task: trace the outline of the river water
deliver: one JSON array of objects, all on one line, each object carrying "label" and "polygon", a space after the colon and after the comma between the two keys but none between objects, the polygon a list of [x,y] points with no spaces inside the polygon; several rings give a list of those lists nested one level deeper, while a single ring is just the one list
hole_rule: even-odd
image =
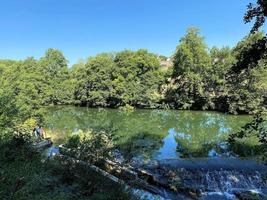
[{"label": "river water", "polygon": [[67,136],[77,132],[80,130],[85,131],[89,129],[100,129],[102,128],[114,130],[114,138],[120,149],[124,154],[130,157],[137,156],[149,159],[154,159],[159,160],[164,159],[186,157],[212,157],[224,155],[227,145],[224,141],[230,133],[235,132],[252,118],[247,115],[241,115],[235,116],[216,112],[192,111],[162,110],[152,110],[138,109],[130,113],[123,112],[116,109],[104,109],[84,108],[69,106],[59,106],[48,109],[47,122],[47,130],[52,133],[55,143],[61,143]]},{"label": "river water", "polygon": [[[229,145],[226,141],[228,135],[237,131],[244,125],[251,120],[251,116],[245,115],[230,115],[216,112],[196,111],[160,110],[154,110],[138,109],[129,113],[123,112],[117,109],[109,109],[85,108],[69,106],[57,106],[48,109],[46,130],[52,137],[56,145],[61,143],[70,135],[93,129],[101,129],[112,130],[114,141],[118,149],[117,152],[121,153],[124,159],[134,165],[142,163],[145,167],[148,165],[159,165],[159,167],[154,167],[152,172],[161,174],[162,178],[166,178],[165,170],[172,170],[174,174],[182,180],[182,184],[187,187],[189,185],[193,187],[201,186],[202,190],[202,195],[201,199],[236,199],[236,193],[246,192],[250,191],[258,193],[262,192],[266,193],[267,184],[266,179],[266,169],[264,165],[258,165],[251,157],[256,153],[254,147],[256,140],[241,141],[240,145],[235,149],[229,149]],[[246,159],[241,161],[241,157]],[[176,169],[178,169],[185,169],[182,171]]]}]

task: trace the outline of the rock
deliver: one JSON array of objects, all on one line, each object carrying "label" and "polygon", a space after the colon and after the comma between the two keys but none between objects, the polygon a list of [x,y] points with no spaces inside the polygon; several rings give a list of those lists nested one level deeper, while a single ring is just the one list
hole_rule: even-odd
[{"label": "rock", "polygon": [[209,151],[208,154],[209,157],[217,157],[218,155],[218,153],[213,149]]},{"label": "rock", "polygon": [[186,188],[178,187],[177,190],[179,192],[181,192],[186,195],[189,196],[194,199],[198,199],[202,196],[202,192],[201,189],[197,188],[188,188],[190,187]]},{"label": "rock", "polygon": [[251,190],[247,191],[235,191],[234,193],[239,200],[266,200],[267,198],[267,197],[256,190]]}]

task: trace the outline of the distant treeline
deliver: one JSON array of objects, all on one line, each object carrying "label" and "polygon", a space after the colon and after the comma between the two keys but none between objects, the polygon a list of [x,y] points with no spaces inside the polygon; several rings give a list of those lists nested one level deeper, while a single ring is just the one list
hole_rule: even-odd
[{"label": "distant treeline", "polygon": [[[43,57],[38,60],[31,57],[21,61],[5,60],[0,60],[0,103],[11,111],[17,106],[21,109],[13,112],[30,112],[45,105],[56,104],[72,104],[93,107],[114,107],[129,106],[144,108],[162,108],[208,110],[216,110],[233,113],[252,113],[266,104],[267,78],[267,61],[266,56],[254,63],[250,58],[254,56],[246,54],[260,40],[265,36],[260,32],[247,36],[233,48],[226,47],[220,48],[214,47],[209,50],[197,28],[189,28],[185,36],[181,38],[174,54],[170,59],[173,65],[166,67],[161,65],[166,58],[149,52],[143,49],[135,51],[126,50],[116,53],[103,53],[89,59],[85,62],[80,62],[68,68],[68,62],[61,51],[54,49],[48,49]],[[241,67],[248,62],[249,66]]]}]

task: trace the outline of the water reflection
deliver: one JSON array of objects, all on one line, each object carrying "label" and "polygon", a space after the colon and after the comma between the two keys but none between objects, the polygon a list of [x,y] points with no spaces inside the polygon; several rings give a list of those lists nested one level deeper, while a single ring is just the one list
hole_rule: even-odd
[{"label": "water reflection", "polygon": [[177,158],[179,157],[179,153],[176,151],[178,143],[176,141],[175,137],[177,133],[174,128],[170,128],[172,129],[169,129],[168,134],[163,140],[163,144],[157,152],[156,150],[155,156],[154,154],[155,159],[159,160],[166,159]]},{"label": "water reflection", "polygon": [[158,159],[179,157],[184,156],[190,156],[194,157],[201,156],[208,156],[208,152],[213,148],[217,150],[218,142],[222,141],[228,134],[236,131],[247,122],[250,120],[250,117],[245,115],[237,116],[223,114],[215,112],[182,111],[172,110],[140,110],[138,109],[131,113],[125,113],[115,109],[94,109],[66,106],[48,108],[47,127],[57,138],[63,138],[75,131],[80,130],[95,129],[101,127],[113,128],[116,132],[116,142],[119,148],[128,154],[134,154],[141,155],[147,158],[154,158]]}]

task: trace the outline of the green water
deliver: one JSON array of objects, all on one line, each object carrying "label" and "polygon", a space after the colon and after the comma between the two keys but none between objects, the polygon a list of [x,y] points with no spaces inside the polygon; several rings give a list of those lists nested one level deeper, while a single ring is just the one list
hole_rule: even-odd
[{"label": "green water", "polygon": [[224,151],[221,146],[220,142],[226,139],[228,134],[235,132],[246,123],[250,121],[251,116],[245,115],[229,115],[216,112],[194,111],[162,110],[152,110],[138,109],[130,113],[123,112],[117,109],[101,109],[85,108],[69,106],[60,106],[48,108],[47,124],[47,128],[55,137],[56,143],[62,142],[67,136],[80,130],[96,129],[103,128],[115,130],[114,139],[117,146],[126,157],[141,156],[146,158],[159,159],[185,157],[189,156],[194,157],[207,157],[212,149],[220,152]]}]

